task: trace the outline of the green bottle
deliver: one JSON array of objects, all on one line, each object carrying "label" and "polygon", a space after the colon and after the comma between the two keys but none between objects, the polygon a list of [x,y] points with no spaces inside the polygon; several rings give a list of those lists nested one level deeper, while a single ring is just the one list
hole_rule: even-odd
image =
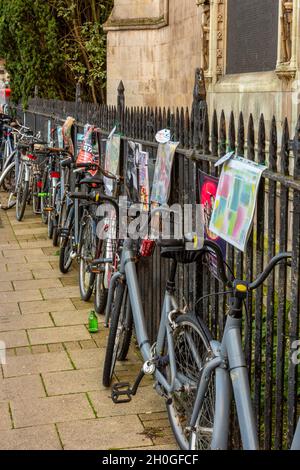
[{"label": "green bottle", "polygon": [[92,333],[97,333],[99,330],[98,323],[98,319],[95,313],[95,311],[91,311],[89,315],[89,332]]}]

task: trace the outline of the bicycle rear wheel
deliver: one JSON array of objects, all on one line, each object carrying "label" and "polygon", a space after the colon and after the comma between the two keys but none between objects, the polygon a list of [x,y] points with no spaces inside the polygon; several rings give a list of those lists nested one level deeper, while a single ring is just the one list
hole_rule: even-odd
[{"label": "bicycle rear wheel", "polygon": [[102,383],[106,387],[110,387],[115,368],[116,362],[118,360],[122,361],[126,359],[130,345],[132,334],[133,324],[133,320],[129,296],[127,287],[123,282],[119,282],[116,287],[114,295],[115,295],[111,319],[110,324],[110,328],[104,364]]},{"label": "bicycle rear wheel", "polygon": [[25,170],[23,165],[21,168],[21,172],[18,186],[16,202],[16,218],[18,221],[22,221],[25,211],[28,197],[29,193],[29,181],[25,181]]},{"label": "bicycle rear wheel", "polygon": [[74,211],[71,209],[68,215],[64,229],[67,229],[68,233],[69,234],[63,237],[59,255],[59,266],[60,270],[64,275],[68,272],[72,264],[73,259],[72,258],[73,245],[74,223]]},{"label": "bicycle rear wheel", "polygon": [[[107,263],[101,265],[95,279],[95,291],[94,304],[96,313],[100,314],[104,314],[107,302],[109,286],[110,278],[113,268],[111,263]],[[97,253],[97,258],[104,259],[112,259],[112,263],[114,263],[114,259],[116,255],[115,250],[115,244],[112,240],[108,239],[100,240],[101,245]]]},{"label": "bicycle rear wheel", "polygon": [[95,223],[90,215],[85,219],[85,224],[82,233],[80,247],[80,258],[79,277],[79,281],[80,293],[82,300],[87,301],[91,298],[93,291],[95,279],[95,273],[89,272],[89,267],[95,258],[96,252],[96,230]]},{"label": "bicycle rear wheel", "polygon": [[[170,394],[167,404],[168,417],[175,437],[178,444],[181,449],[189,449],[189,445],[190,435],[187,428],[193,409],[198,385],[202,369],[206,361],[210,354],[210,344],[211,336],[205,325],[191,314],[187,314],[177,318],[176,322],[177,326],[173,336],[176,365],[178,378],[183,386],[178,390]],[[211,442],[213,431],[215,405],[214,400],[215,396],[214,389],[214,378],[212,374],[212,380],[210,381],[199,419],[199,428],[195,445],[197,450],[209,449]],[[169,365],[167,368],[167,375],[170,375]]]}]

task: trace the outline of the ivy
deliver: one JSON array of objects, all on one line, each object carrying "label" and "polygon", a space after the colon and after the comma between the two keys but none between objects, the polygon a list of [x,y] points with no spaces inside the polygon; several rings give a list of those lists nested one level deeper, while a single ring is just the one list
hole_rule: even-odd
[{"label": "ivy", "polygon": [[112,0],[99,1],[95,0],[50,0],[46,2],[42,0],[0,0],[0,56],[6,60],[6,67],[11,79],[12,99],[16,102],[21,99],[25,105],[32,94],[37,84],[40,96],[51,99],[74,99],[76,82],[81,83],[84,96],[86,100],[97,102],[104,102],[105,98],[106,70],[106,37],[102,26],[110,14],[113,4]]}]

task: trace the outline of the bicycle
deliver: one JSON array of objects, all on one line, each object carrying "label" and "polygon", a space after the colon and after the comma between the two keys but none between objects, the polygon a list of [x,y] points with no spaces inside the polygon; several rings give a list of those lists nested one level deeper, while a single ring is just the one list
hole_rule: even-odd
[{"label": "bicycle", "polygon": [[33,138],[32,134],[28,128],[20,125],[17,122],[17,127],[12,128],[11,132],[14,135],[15,147],[14,149],[7,159],[4,167],[0,177],[0,188],[3,187],[9,193],[8,200],[6,206],[1,205],[1,209],[8,210],[16,205],[17,185],[18,185],[21,160],[21,153],[26,154],[26,153],[30,147],[28,140],[32,142]]},{"label": "bicycle", "polygon": [[[175,294],[176,290],[176,277],[177,267],[179,263],[187,264],[195,262],[201,252],[197,250],[189,251],[187,243],[191,242],[191,237],[187,237],[183,240],[160,240],[156,243],[161,247],[161,256],[172,261],[161,314],[161,320],[157,337],[153,345],[150,344],[146,327],[137,273],[136,264],[140,257],[152,255],[153,240],[136,241],[131,239],[125,239],[122,249],[119,271],[112,276],[106,310],[106,324],[110,320],[110,327],[104,364],[102,382],[105,387],[110,387],[117,360],[125,360],[128,352],[133,326],[135,330],[138,345],[143,358],[144,364],[133,386],[128,383],[118,383],[112,386],[112,399],[114,403],[125,403],[131,401],[132,397],[136,395],[139,385],[144,375],[153,375],[155,379],[155,388],[158,394],[166,399],[169,420],[175,436],[181,448],[188,449],[188,443],[184,442],[185,430],[193,411],[195,397],[201,369],[201,365],[196,354],[199,345],[204,340],[203,333],[205,326],[187,307],[179,309]],[[165,211],[165,208],[157,208],[151,211],[150,219],[157,213]]]},{"label": "bicycle", "polygon": [[[223,337],[221,342],[214,340],[208,329],[201,326],[204,339],[202,346],[205,355],[198,357],[202,364],[199,377],[193,412],[186,429],[190,450],[200,450],[205,449],[224,450],[228,449],[228,438],[230,419],[230,409],[232,401],[232,390],[237,412],[239,427],[241,434],[243,450],[258,450],[259,446],[250,390],[247,365],[243,350],[241,337],[243,304],[249,292],[258,288],[267,278],[276,265],[291,258],[293,253],[281,253],[273,258],[262,273],[252,283],[233,278],[229,280],[227,276],[220,251],[210,246],[217,263],[220,277],[230,290],[229,309],[227,316]],[[292,446],[293,450],[300,450],[300,419],[299,421]]]},{"label": "bicycle", "polygon": [[[67,194],[69,198],[76,201],[81,201],[80,208],[81,215],[79,235],[79,244],[77,250],[77,256],[79,260],[79,283],[81,298],[86,301],[92,296],[96,274],[99,273],[99,264],[104,265],[113,261],[109,258],[104,258],[104,255],[107,256],[107,252],[101,248],[103,240],[97,243],[97,222],[98,220],[96,206],[108,201],[112,207],[117,206],[116,200],[108,196],[99,193],[95,188],[89,193],[76,192]],[[92,177],[88,177],[81,181],[82,184],[97,184],[98,178]],[[103,259],[96,258],[96,255],[99,254],[99,246]],[[68,237],[73,238],[74,234],[71,233]],[[84,164],[90,166],[90,164]]]},{"label": "bicycle", "polygon": [[41,152],[40,146],[43,146],[47,143],[40,141],[40,135],[34,136],[27,139],[30,143],[20,145],[20,151],[17,156],[17,160],[19,164],[19,168],[16,179],[16,218],[18,221],[22,221],[26,208],[27,202],[29,202],[32,196],[36,197],[37,194],[33,190],[33,183],[35,179],[36,169],[37,164],[42,165],[47,158],[48,160],[48,154],[41,154],[41,158],[38,163],[38,157],[35,151],[35,146],[38,145],[37,152]]}]

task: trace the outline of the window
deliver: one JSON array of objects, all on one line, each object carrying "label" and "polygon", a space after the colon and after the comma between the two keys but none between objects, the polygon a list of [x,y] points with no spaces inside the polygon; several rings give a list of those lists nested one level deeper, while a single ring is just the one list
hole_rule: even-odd
[{"label": "window", "polygon": [[227,57],[226,74],[236,74],[254,72],[272,71],[276,69],[278,45],[278,26],[279,4],[278,0],[227,0]]}]

